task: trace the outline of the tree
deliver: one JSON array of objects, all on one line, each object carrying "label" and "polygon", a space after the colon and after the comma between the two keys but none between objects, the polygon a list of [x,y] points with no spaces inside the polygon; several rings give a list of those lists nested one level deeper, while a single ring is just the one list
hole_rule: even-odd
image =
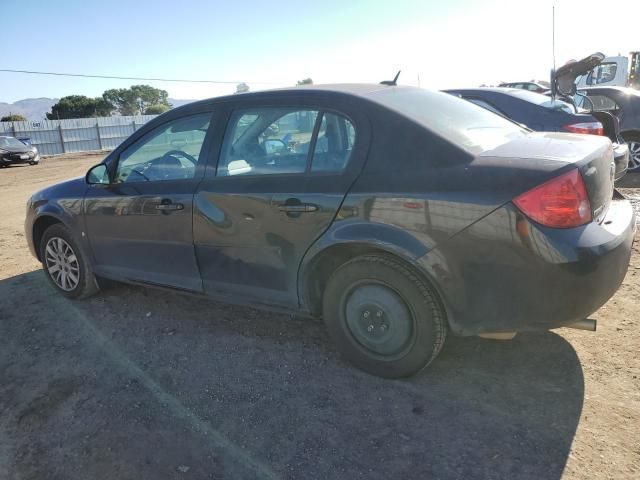
[{"label": "tree", "polygon": [[91,98],[81,95],[73,95],[62,97],[51,109],[51,113],[47,113],[47,118],[51,120],[56,119],[83,118],[98,116],[110,116],[112,109],[111,105],[101,98]]},{"label": "tree", "polygon": [[296,85],[298,86],[305,85],[312,85],[313,83],[313,82],[312,78],[305,78],[305,79],[297,81]]},{"label": "tree", "polygon": [[19,114],[8,114],[10,115],[3,116],[0,120],[0,122],[10,122],[21,121],[25,121],[28,119],[27,118]]},{"label": "tree", "polygon": [[143,114],[151,105],[164,105],[169,108],[171,107],[168,101],[168,94],[166,90],[159,89],[146,85],[135,85],[128,88],[106,90],[103,94],[103,99],[107,102],[121,115],[130,115]]},{"label": "tree", "polygon": [[249,92],[250,90],[250,88],[246,83],[242,82],[243,83],[239,83],[236,88],[236,94],[245,93]]},{"label": "tree", "polygon": [[164,104],[153,104],[155,105],[151,105],[144,110],[144,114],[147,115],[155,115],[163,113],[169,110],[171,108]]}]

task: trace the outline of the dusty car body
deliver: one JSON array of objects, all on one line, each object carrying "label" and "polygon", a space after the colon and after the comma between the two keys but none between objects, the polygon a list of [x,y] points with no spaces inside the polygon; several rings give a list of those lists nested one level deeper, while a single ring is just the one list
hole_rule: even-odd
[{"label": "dusty car body", "polygon": [[37,165],[40,160],[40,156],[37,147],[28,144],[14,137],[4,136],[0,136],[0,169],[15,164],[24,164]]},{"label": "dusty car body", "polygon": [[57,290],[73,299],[96,292],[98,277],[207,295],[227,301],[322,316],[341,353],[361,369],[387,378],[414,374],[436,357],[448,332],[461,335],[546,329],[581,321],[607,301],[620,285],[628,265],[636,222],[629,202],[613,193],[612,143],[605,137],[552,133],[533,133],[468,102],[443,93],[408,87],[372,85],[332,85],[269,91],[206,100],[169,111],[145,125],[83,177],[36,192],[29,201],[25,227],[28,244]]}]

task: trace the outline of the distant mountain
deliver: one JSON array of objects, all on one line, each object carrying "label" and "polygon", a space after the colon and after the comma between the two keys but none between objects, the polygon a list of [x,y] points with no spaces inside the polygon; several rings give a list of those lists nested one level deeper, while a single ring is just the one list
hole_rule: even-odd
[{"label": "distant mountain", "polygon": [[30,98],[17,101],[13,103],[8,103],[0,102],[0,117],[11,114],[18,114],[22,115],[28,119],[34,121],[46,118],[46,113],[50,112],[51,108],[59,99],[43,98]]},{"label": "distant mountain", "polygon": [[[0,102],[0,117],[11,114],[19,114],[24,116],[31,121],[36,121],[46,119],[46,113],[50,112],[52,106],[59,100],[56,98],[33,98],[20,100],[13,103]],[[174,107],[181,106],[192,102],[196,100],[175,99],[169,98],[168,101]]]}]

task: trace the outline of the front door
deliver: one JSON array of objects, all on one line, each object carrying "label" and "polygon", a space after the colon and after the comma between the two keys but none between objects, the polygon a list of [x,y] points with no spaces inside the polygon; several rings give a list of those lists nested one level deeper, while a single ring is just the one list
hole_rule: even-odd
[{"label": "front door", "polygon": [[252,302],[285,306],[297,306],[297,274],[302,257],[310,246],[328,227],[333,220],[349,188],[359,173],[365,155],[356,153],[366,150],[355,145],[356,132],[353,123],[343,115],[317,108],[262,107],[236,110],[230,116],[216,169],[209,169],[195,196],[194,240],[205,291],[214,294],[231,294]]},{"label": "front door", "polygon": [[93,254],[96,274],[111,278],[122,279],[196,291],[202,291],[202,286],[193,246],[193,198],[196,187],[203,175],[205,159],[205,138],[208,134],[211,112],[202,112],[168,121],[150,131],[122,151],[117,159],[110,185],[94,185],[87,192],[84,203],[86,228]]}]

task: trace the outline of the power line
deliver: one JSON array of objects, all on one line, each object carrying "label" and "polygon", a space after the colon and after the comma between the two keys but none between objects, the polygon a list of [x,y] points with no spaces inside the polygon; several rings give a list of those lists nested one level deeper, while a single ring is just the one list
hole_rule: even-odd
[{"label": "power line", "polygon": [[[231,81],[205,80],[183,79],[154,78],[138,77],[115,76],[105,75],[83,74],[72,73],[48,72],[24,70],[10,69],[0,69],[0,72],[29,74],[40,75],[63,76],[71,77],[94,78],[126,80],[158,81],[167,82],[200,83],[223,84],[234,84],[243,83],[240,81]],[[287,82],[248,82],[244,81],[244,83],[270,85],[281,85]]]}]

